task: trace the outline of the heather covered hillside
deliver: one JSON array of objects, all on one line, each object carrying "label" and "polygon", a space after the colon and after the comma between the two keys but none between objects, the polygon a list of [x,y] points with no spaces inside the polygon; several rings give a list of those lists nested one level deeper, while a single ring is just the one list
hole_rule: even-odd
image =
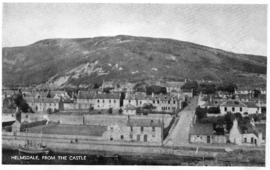
[{"label": "heather covered hillside", "polygon": [[2,52],[3,60],[3,85],[26,85],[46,83],[56,87],[84,85],[86,86],[104,80],[123,80],[132,81],[154,79],[172,79],[174,80],[187,78],[197,80],[230,80],[239,84],[262,85],[266,85],[266,68],[267,62],[265,56],[258,56],[232,53],[221,50],[186,42],[169,39],[165,39],[119,35],[112,37],[104,37],[73,39],[52,39],[42,40],[28,46],[3,48]]}]

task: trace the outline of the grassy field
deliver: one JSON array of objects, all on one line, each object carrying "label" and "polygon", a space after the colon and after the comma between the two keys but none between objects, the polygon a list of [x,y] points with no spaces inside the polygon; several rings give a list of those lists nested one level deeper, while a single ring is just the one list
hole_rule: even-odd
[{"label": "grassy field", "polygon": [[107,127],[105,126],[87,125],[60,125],[56,124],[58,125],[39,126],[31,128],[27,131],[35,133],[41,133],[41,130],[43,134],[53,134],[70,135],[77,135],[96,136],[102,136],[102,135],[107,129]]}]

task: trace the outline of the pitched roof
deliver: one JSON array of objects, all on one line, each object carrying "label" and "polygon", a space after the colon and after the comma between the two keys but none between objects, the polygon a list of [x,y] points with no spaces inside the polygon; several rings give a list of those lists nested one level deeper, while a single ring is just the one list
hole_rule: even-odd
[{"label": "pitched roof", "polygon": [[259,107],[255,104],[257,103],[251,102],[245,102],[245,105],[249,108],[257,108]]},{"label": "pitched roof", "polygon": [[162,122],[159,120],[142,119],[141,119],[128,119],[127,124],[127,126],[140,127],[160,127],[162,126]]},{"label": "pitched roof", "polygon": [[119,93],[104,93],[102,94],[97,94],[93,97],[96,99],[120,99],[121,94]]},{"label": "pitched roof", "polygon": [[213,126],[211,123],[196,123],[198,124],[194,124],[194,126],[192,126],[190,133],[192,135],[212,135],[214,131]]},{"label": "pitched roof", "polygon": [[28,97],[23,98],[28,102],[37,103],[58,103],[61,101],[58,99],[48,98],[42,97],[44,98],[38,98]]},{"label": "pitched roof", "polygon": [[144,93],[134,93],[136,94],[131,94],[127,95],[125,99],[130,100],[159,100],[163,101],[174,100],[178,100],[178,96],[166,94],[167,95],[161,94],[151,96],[153,95],[147,95]]},{"label": "pitched roof", "polygon": [[121,94],[119,93],[102,93],[100,94],[95,91],[79,91],[78,93],[78,97],[76,98],[81,99],[120,99]]},{"label": "pitched roof", "polygon": [[240,101],[236,100],[228,100],[224,102],[220,105],[222,106],[226,106],[229,107],[227,106],[232,107],[246,107],[246,105]]}]

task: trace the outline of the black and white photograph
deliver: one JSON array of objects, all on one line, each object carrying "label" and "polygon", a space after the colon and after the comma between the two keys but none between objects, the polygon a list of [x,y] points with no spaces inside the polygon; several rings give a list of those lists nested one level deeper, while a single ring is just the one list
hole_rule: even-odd
[{"label": "black and white photograph", "polygon": [[267,115],[266,103],[267,73],[267,13],[268,3],[260,4],[178,3],[102,3],[94,2],[72,3],[68,2],[54,3],[38,2],[34,3],[2,2],[2,110],[2,165],[85,165],[98,165],[181,166],[202,166],[265,167],[267,147],[266,133]]}]

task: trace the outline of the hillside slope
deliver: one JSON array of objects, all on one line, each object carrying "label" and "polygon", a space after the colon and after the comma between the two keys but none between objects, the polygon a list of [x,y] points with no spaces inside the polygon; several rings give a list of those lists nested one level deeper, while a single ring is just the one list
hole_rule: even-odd
[{"label": "hillside slope", "polygon": [[169,39],[165,39],[119,35],[112,37],[104,37],[73,39],[50,39],[39,41],[28,46],[3,48],[2,52],[3,60],[3,85],[9,85],[18,84],[25,85],[47,83],[57,87],[81,85],[87,86],[96,82],[113,79],[128,80],[134,81],[139,80],[164,78],[169,79],[180,79],[187,78],[199,80],[201,79],[210,80],[231,80],[238,83],[261,84],[266,84],[266,57],[251,55],[237,54],[221,50],[186,42]]}]

